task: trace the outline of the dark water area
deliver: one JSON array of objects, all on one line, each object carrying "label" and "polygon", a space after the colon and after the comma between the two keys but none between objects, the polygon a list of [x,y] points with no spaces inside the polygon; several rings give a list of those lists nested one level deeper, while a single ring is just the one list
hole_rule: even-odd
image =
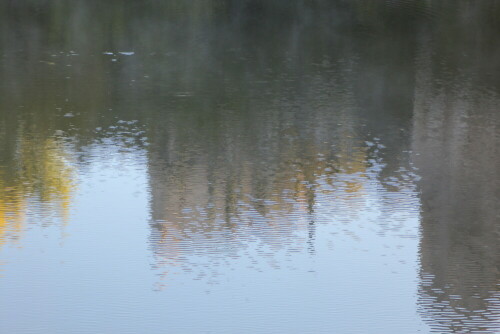
[{"label": "dark water area", "polygon": [[168,1],[91,1],[8,0],[0,2],[0,333],[500,333],[500,1],[341,0],[337,1],[220,0]]}]

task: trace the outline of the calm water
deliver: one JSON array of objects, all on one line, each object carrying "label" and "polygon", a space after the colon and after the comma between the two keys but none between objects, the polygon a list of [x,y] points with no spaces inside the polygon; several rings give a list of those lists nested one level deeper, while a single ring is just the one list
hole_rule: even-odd
[{"label": "calm water", "polygon": [[200,1],[5,1],[0,2],[0,334],[95,333],[500,333],[500,1],[472,1],[362,0],[342,1],[212,0]]}]

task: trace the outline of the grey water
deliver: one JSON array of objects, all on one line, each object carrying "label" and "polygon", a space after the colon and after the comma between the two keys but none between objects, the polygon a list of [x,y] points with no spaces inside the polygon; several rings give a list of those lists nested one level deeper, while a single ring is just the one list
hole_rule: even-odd
[{"label": "grey water", "polygon": [[344,0],[327,1],[229,0],[183,1],[5,0],[0,5],[0,334],[234,333],[500,333],[500,1]]}]

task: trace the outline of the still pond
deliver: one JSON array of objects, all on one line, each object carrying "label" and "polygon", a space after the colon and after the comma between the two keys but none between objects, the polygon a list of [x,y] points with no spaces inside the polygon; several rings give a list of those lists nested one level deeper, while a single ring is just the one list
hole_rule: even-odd
[{"label": "still pond", "polygon": [[290,1],[267,0],[148,1],[21,1],[1,1],[0,7],[0,334],[310,333],[500,333],[500,19],[500,2],[492,0]]}]

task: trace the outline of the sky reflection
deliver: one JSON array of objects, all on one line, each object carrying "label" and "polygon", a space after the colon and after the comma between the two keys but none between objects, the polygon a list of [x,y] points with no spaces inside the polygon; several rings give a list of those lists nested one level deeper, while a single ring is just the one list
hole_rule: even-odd
[{"label": "sky reflection", "polygon": [[498,333],[500,315],[499,276],[499,115],[498,46],[491,42],[498,35],[497,2],[442,1],[434,3],[415,1],[373,3],[366,1],[297,2],[223,1],[143,3],[126,6],[118,2],[8,2],[0,4],[0,98],[0,333],[156,333],[168,330],[177,333],[332,333],[421,333]]}]

